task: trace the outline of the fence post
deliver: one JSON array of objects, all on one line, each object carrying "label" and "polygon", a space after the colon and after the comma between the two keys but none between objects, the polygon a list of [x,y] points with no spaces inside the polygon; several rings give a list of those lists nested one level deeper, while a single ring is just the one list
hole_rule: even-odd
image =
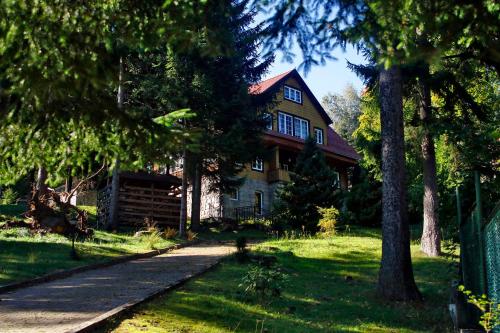
[{"label": "fence post", "polygon": [[479,249],[479,259],[480,265],[479,270],[481,293],[486,295],[486,266],[484,242],[483,231],[482,209],[481,194],[480,173],[477,171],[474,172],[475,190],[476,200],[475,223],[476,228],[477,232],[477,237]]},{"label": "fence post", "polygon": [[461,202],[459,189],[458,185],[455,190],[456,194],[456,198],[457,214],[457,218],[458,226],[460,227],[462,224],[462,217]]}]

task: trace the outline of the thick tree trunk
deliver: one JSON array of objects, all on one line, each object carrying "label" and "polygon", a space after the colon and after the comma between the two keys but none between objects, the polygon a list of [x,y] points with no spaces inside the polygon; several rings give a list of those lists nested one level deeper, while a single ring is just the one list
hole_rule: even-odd
[{"label": "thick tree trunk", "polygon": [[37,180],[36,189],[40,195],[46,194],[48,192],[48,188],[46,184],[47,176],[47,172],[45,168],[43,167],[39,167],[38,172]]},{"label": "thick tree trunk", "polygon": [[[119,222],[118,220],[119,190],[119,176],[120,160],[117,158],[115,161],[115,166],[113,170],[111,188],[109,207],[108,215],[108,219],[107,230],[117,230]],[[117,106],[119,110],[123,110],[124,96],[124,90],[123,86],[124,74],[123,58],[120,56],[119,71],[119,75],[117,97]]]},{"label": "thick tree trunk", "polygon": [[404,131],[402,103],[402,81],[400,67],[394,66],[389,69],[382,69],[379,76],[380,90],[381,113],[382,159],[383,186],[382,219],[382,257],[377,289],[380,296],[388,300],[407,301],[420,300],[421,296],[415,283],[413,274],[410,250],[410,241],[407,217],[405,178]]},{"label": "thick tree trunk", "polygon": [[429,256],[439,256],[441,253],[441,247],[440,242],[441,238],[439,226],[438,213],[438,196],[436,166],[436,161],[434,141],[429,129],[432,119],[431,93],[429,87],[424,78],[420,85],[421,94],[420,117],[422,121],[423,133],[421,146],[423,162],[423,181],[424,185],[423,206],[423,231],[421,241],[421,250]]},{"label": "thick tree trunk", "polygon": [[198,161],[195,166],[193,173],[192,189],[191,214],[191,230],[198,231],[200,226],[200,216],[201,194],[201,183],[202,179],[201,174],[201,165]]},{"label": "thick tree trunk", "polygon": [[187,164],[186,148],[184,148],[183,155],[183,163],[182,178],[181,207],[180,212],[179,237],[185,237],[186,233],[187,217],[187,190],[188,184],[187,167],[186,162]]}]

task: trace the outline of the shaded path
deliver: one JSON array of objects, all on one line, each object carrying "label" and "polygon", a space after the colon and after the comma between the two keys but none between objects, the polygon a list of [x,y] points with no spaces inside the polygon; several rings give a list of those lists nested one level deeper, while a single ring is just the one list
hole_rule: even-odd
[{"label": "shaded path", "polygon": [[2,294],[0,294],[0,332],[4,333],[11,332],[44,332],[57,333],[73,330],[87,321],[91,320],[113,309],[131,302],[137,302],[155,293],[159,292],[180,282],[191,276],[201,272],[214,265],[223,257],[233,252],[234,246],[219,244],[200,244],[180,249],[161,255],[149,258],[135,260],[100,269],[83,272],[69,277]]}]

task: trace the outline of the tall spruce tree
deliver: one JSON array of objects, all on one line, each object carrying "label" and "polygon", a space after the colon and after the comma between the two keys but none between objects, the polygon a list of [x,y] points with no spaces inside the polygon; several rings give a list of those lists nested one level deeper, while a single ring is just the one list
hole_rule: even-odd
[{"label": "tall spruce tree", "polygon": [[334,203],[335,192],[338,187],[338,183],[333,170],[327,164],[323,153],[312,137],[308,137],[305,141],[304,148],[298,156],[295,167],[290,175],[291,181],[283,186],[279,191],[278,196],[278,203],[276,207],[278,215],[287,221],[291,227],[297,229],[304,228],[311,232],[317,232],[319,218],[318,207],[331,207]]},{"label": "tall spruce tree", "polygon": [[[258,51],[261,26],[251,27],[255,13],[247,11],[248,1],[223,1],[212,4],[211,13],[213,13],[200,29],[198,46],[188,52],[173,48],[170,60],[171,87],[178,87],[178,93],[173,92],[172,102],[190,108],[194,115],[185,123],[189,129],[200,134],[199,144],[188,152],[184,169],[188,173],[192,190],[191,227],[195,229],[199,228],[202,176],[210,183],[210,190],[226,191],[241,184],[242,179],[236,177],[242,169],[241,165],[250,162],[257,156],[264,153],[259,139],[265,124],[258,109],[265,107],[265,101],[255,96],[249,95],[248,88],[251,84],[257,83],[266,72],[273,59],[269,57],[260,62]],[[224,46],[219,49],[216,56],[206,51],[211,47],[206,41],[207,31],[213,31],[212,27],[217,27],[217,31],[225,41]]]}]

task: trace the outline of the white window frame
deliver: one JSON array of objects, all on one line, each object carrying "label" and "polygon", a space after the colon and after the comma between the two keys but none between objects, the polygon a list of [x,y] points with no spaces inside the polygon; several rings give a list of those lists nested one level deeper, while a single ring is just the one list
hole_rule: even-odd
[{"label": "white window frame", "polygon": [[264,114],[264,119],[266,122],[266,129],[269,130],[273,130],[273,117],[272,113],[267,112],[265,113]]},{"label": "white window frame", "polygon": [[306,139],[309,135],[309,122],[306,120],[302,118],[298,117],[294,117],[294,136],[298,137],[302,139]]},{"label": "white window frame", "polygon": [[[255,195],[259,195],[260,197],[260,206],[258,207],[259,210],[258,215],[262,215],[263,211],[264,202],[264,195],[262,191],[255,191],[254,197]],[[257,208],[256,202],[254,202],[254,207],[256,207]]]},{"label": "white window frame", "polygon": [[262,159],[258,158],[257,158],[252,162],[251,167],[251,169],[255,171],[259,171],[262,172],[264,169],[264,164]]},{"label": "white window frame", "polygon": [[337,183],[337,187],[340,188],[340,173],[338,171],[334,171],[334,173]]},{"label": "white window frame", "polygon": [[[239,200],[239,189],[234,189],[234,193],[229,192],[228,195],[230,200],[237,201]],[[234,194],[234,197],[233,195]]]},{"label": "white window frame", "polygon": [[299,90],[285,85],[284,88],[284,99],[292,101],[297,103],[302,104],[302,92]]},{"label": "white window frame", "polygon": [[292,135],[294,134],[294,121],[293,119],[294,117],[290,115],[285,113],[279,112],[278,115],[278,131],[283,134]]},{"label": "white window frame", "polygon": [[324,144],[324,138],[323,129],[319,128],[314,128],[314,132],[317,145],[318,144]]}]

